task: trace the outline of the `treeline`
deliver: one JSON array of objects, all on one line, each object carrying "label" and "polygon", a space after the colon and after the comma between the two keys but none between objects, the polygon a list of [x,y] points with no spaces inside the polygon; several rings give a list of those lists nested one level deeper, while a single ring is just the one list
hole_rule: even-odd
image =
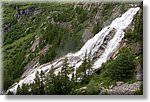
[{"label": "treeline", "polygon": [[[86,84],[90,81],[93,71],[91,68],[91,63],[90,58],[85,55],[85,57],[82,64],[76,71],[76,73],[75,74],[74,68],[68,66],[68,60],[69,59],[65,58],[63,63],[62,66],[61,71],[56,74],[58,75],[54,74],[55,70],[52,66],[50,71],[46,74],[43,71],[39,72],[36,73],[36,78],[35,78],[33,83],[29,84],[24,84],[20,87],[21,86],[18,86],[16,95],[62,95],[77,94],[75,90],[76,89]],[[13,94],[12,92],[8,92],[8,94]]]},{"label": "treeline", "polygon": [[[96,71],[91,68],[92,66],[92,62],[89,57],[87,57],[86,53],[83,62],[79,68],[75,71],[74,68],[68,66],[68,62],[67,57],[64,61],[61,70],[57,75],[55,74],[54,73],[55,69],[52,66],[50,71],[46,74],[43,72],[37,72],[36,77],[34,80],[34,83],[28,85],[24,84],[23,83],[22,87],[18,86],[17,93],[15,94],[19,94],[24,95],[24,94],[33,95],[47,95],[45,94],[54,95],[68,95],[72,94],[76,95],[81,94],[98,94],[99,90],[99,86],[101,82],[106,87],[107,87],[114,84],[118,81],[122,81],[127,82],[134,80],[135,65],[134,56],[133,56],[128,48],[122,48],[124,49],[120,50],[118,57],[114,60],[111,60],[106,63],[102,65],[101,69]],[[10,94],[14,94],[11,92],[7,93]]]}]

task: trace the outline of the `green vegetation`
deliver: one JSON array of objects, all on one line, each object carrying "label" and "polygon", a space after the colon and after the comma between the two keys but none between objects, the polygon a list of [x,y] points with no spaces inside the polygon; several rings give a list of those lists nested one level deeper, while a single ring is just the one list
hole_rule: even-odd
[{"label": "green vegetation", "polygon": [[115,60],[110,60],[106,63],[102,65],[101,70],[97,70],[101,72],[96,73],[98,74],[95,73],[92,78],[91,81],[95,81],[95,86],[92,87],[99,87],[97,86],[101,83],[103,83],[104,87],[107,87],[111,85],[116,83],[118,81],[122,81],[127,82],[132,80],[130,79],[134,80],[134,75],[135,67],[134,56],[133,56],[128,48],[123,48],[120,52],[118,56]]},{"label": "green vegetation", "polygon": [[114,3],[105,3],[103,6],[102,14],[104,17],[104,21],[108,19],[111,15],[113,11],[112,12],[113,8],[118,4]]},{"label": "green vegetation", "polygon": [[[85,80],[83,80],[79,81],[78,78],[82,77],[80,76],[76,76],[80,73],[78,71],[76,75],[74,75],[74,69],[68,66],[68,60],[66,57],[65,59],[62,66],[61,71],[56,75],[55,76],[54,71],[53,66],[52,66],[50,71],[45,75],[43,71],[39,72],[36,73],[36,78],[35,78],[33,83],[29,85],[25,84],[22,85],[22,87],[18,86],[17,93],[15,94],[20,94],[24,95],[28,94],[35,95],[42,95],[46,94],[51,95],[62,95],[75,94],[74,90],[78,87],[76,86],[81,87],[84,82],[85,84]],[[85,55],[85,57],[84,62],[79,69],[81,70],[86,68],[90,66],[91,63],[86,61],[88,61],[88,60]],[[87,70],[84,70],[82,74],[83,77],[87,79],[88,78],[88,83],[90,79],[89,78],[92,75],[90,74],[89,73],[92,73],[92,70],[88,70],[88,73],[87,75],[86,72]],[[71,78],[67,77],[70,75],[71,75]],[[8,94],[14,94],[10,92],[9,92]],[[88,86],[89,88],[91,84],[94,84],[92,83]],[[91,90],[87,90],[90,92],[91,92]],[[85,66],[85,68],[82,67]],[[96,91],[95,89],[94,93]]]},{"label": "green vegetation", "polygon": [[104,67],[106,70],[104,76],[109,78],[114,81],[126,81],[133,78],[134,68],[135,68],[134,61],[134,57],[131,53],[128,48],[125,48],[121,50],[119,55],[118,56],[115,60],[116,61],[112,61],[108,62],[107,66],[104,66]]},{"label": "green vegetation", "polygon": [[93,71],[91,67],[92,65],[92,61],[91,63],[90,57],[85,54],[85,56],[83,62],[79,68],[78,68],[76,72],[77,72],[76,75],[77,78],[81,78],[78,80],[83,83],[83,84],[88,83],[90,79],[92,74],[93,74]]},{"label": "green vegetation", "polygon": [[[83,45],[82,40],[82,31],[80,31],[84,28],[75,27],[79,24],[77,23],[71,23],[72,25],[72,29],[68,26],[65,28],[56,23],[58,22],[62,23],[69,22],[76,22],[76,17],[72,14],[76,14],[74,10],[73,9],[73,4],[63,4],[55,3],[48,4],[43,3],[39,4],[28,4],[8,3],[4,3],[3,6],[3,14],[4,22],[3,22],[6,27],[4,33],[3,40],[3,48],[4,58],[3,56],[4,74],[5,78],[4,79],[4,88],[5,90],[17,80],[21,75],[24,71],[24,67],[32,60],[36,57],[40,55],[40,64],[42,64],[51,61],[57,57],[63,56],[64,55],[69,52],[73,51],[77,51]],[[39,46],[36,47],[36,51],[32,52],[31,51],[31,47],[35,39],[35,35],[40,37],[40,41]],[[48,43],[50,46],[49,50],[45,53],[43,54],[39,54],[39,51],[43,49]],[[54,20],[54,24],[50,22],[53,18]],[[58,17],[57,13],[56,12],[60,13]]]},{"label": "green vegetation", "polygon": [[95,24],[93,29],[92,32],[94,35],[98,33],[100,30],[101,32],[102,27],[100,23],[101,22],[97,22],[97,24]]},{"label": "green vegetation", "polygon": [[[4,23],[3,46],[3,55],[4,77],[4,90],[6,90],[14,83],[18,81],[23,73],[26,69],[23,69],[34,59],[39,57],[39,63],[42,64],[52,61],[59,57],[63,56],[70,52],[76,52],[82,47],[83,43],[83,33],[87,27],[93,26],[91,33],[93,33],[92,37],[99,32],[102,28],[104,23],[108,20],[109,21],[115,7],[117,7],[123,12],[129,7],[124,4],[114,3],[110,4],[104,3],[100,9],[99,6],[91,6],[90,11],[85,7],[78,5],[66,3],[40,3],[36,4],[30,3],[27,4],[23,3],[3,3],[3,18]],[[102,83],[106,87],[113,84],[118,81],[131,82],[135,82],[134,75],[135,68],[138,63],[142,63],[142,54],[133,54],[130,46],[134,43],[138,42],[142,43],[143,26],[143,17],[142,13],[138,13],[135,18],[133,22],[134,28],[133,30],[129,29],[129,30],[125,35],[128,43],[127,47],[126,47],[119,51],[117,58],[113,60],[112,59],[106,63],[102,65],[101,69],[94,71],[91,67],[93,63],[90,59],[90,56],[85,55],[83,63],[76,71],[74,74],[74,69],[68,66],[68,62],[65,58],[61,71],[56,76],[54,73],[53,65],[51,69],[45,76],[44,72],[37,72],[36,77],[33,83],[29,85],[18,86],[18,90],[16,94],[28,94],[32,95],[36,94],[40,95],[47,94],[64,94],[62,95],[71,94],[92,94],[94,95],[99,93],[99,84]],[[36,40],[37,36],[39,39],[39,44],[35,47],[35,51],[32,51],[31,48]],[[101,15],[99,20],[95,20],[96,14],[97,16],[99,11]],[[45,47],[49,46],[45,52]],[[138,95],[141,91],[137,90]],[[71,78],[67,77],[72,74]],[[14,94],[9,92],[8,94]],[[139,57],[136,59],[134,58]]]},{"label": "green vegetation", "polygon": [[[47,75],[45,76],[43,72],[39,73],[37,73],[35,80],[36,81],[32,84],[25,87],[32,88],[31,89],[31,93],[27,93],[30,94],[98,94],[98,92],[99,84],[103,82],[103,85],[106,87],[113,84],[118,81],[122,81],[127,82],[134,78],[134,74],[133,74],[135,69],[134,58],[134,56],[133,56],[128,48],[125,48],[121,50],[118,56],[115,60],[111,60],[107,62],[108,63],[102,65],[101,70],[99,74],[94,74],[93,70],[91,68],[91,61],[89,60],[90,58],[85,55],[85,57],[81,66],[77,69],[76,74],[76,75],[73,74],[74,70],[70,67],[68,65],[67,60],[68,62],[67,58],[65,59],[62,67],[61,72],[60,71],[57,76],[56,74],[55,76],[53,66]],[[26,92],[22,92],[23,91],[26,91],[26,88],[25,89],[24,86],[21,89],[19,88],[17,92],[21,92],[16,94],[26,94]],[[72,76],[70,80],[68,76],[68,74],[69,76],[72,72]],[[87,88],[85,90],[83,87],[83,86]],[[34,91],[38,91],[36,92],[32,92],[32,90]],[[34,87],[34,89],[32,89],[33,85]],[[39,79],[43,79],[44,80],[39,80]],[[42,83],[47,82],[44,84]]]},{"label": "green vegetation", "polygon": [[139,90],[138,88],[138,90],[133,93],[136,95],[143,95],[143,86],[142,84]]}]

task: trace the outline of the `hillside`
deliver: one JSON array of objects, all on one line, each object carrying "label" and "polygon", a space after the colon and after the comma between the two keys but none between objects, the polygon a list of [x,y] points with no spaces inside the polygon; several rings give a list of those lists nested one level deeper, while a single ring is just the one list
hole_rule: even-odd
[{"label": "hillside", "polygon": [[[142,90],[142,59],[143,53],[142,49],[143,25],[142,3],[121,3],[117,2],[109,3],[110,2],[84,3],[80,2],[76,3],[63,3],[53,2],[51,3],[3,3],[3,54],[4,76],[4,90],[9,94],[15,93],[16,94],[141,94]],[[116,91],[115,89],[120,89],[123,87],[127,87],[128,92]]]}]

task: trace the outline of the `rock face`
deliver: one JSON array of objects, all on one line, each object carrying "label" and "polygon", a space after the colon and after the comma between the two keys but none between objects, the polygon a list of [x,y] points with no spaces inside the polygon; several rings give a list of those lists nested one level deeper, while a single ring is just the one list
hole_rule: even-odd
[{"label": "rock face", "polygon": [[84,43],[88,41],[91,37],[92,33],[91,35],[92,30],[91,27],[89,27],[86,29],[85,30],[82,36],[83,40]]},{"label": "rock face", "polygon": [[136,68],[136,80],[142,81],[143,79],[143,70],[141,64],[138,64]]},{"label": "rock face", "polygon": [[[90,13],[86,14],[91,16],[89,20],[88,21],[88,25],[84,32],[82,36],[83,40],[84,43],[91,38],[94,34],[92,32],[94,24],[95,26],[99,21],[99,23],[101,26],[103,28],[109,25],[110,23],[111,25],[112,20],[119,16],[120,14],[121,16],[121,11],[119,6],[115,5],[113,9],[110,10],[110,11],[112,15],[110,16],[106,19],[105,20],[106,15],[103,15],[103,11],[104,13],[105,9],[103,9],[105,5],[105,3],[97,1],[99,2],[95,3],[91,3],[93,2],[89,3],[85,3],[79,2],[74,5],[74,9],[78,8],[76,7],[83,8],[85,10],[90,11],[88,12]],[[91,15],[90,12],[96,12],[93,14],[95,15]],[[100,28],[99,30],[101,30]]]},{"label": "rock face", "polygon": [[35,67],[40,66],[39,61],[39,57],[38,57],[36,58],[35,58],[26,65],[24,69],[25,70],[24,74],[22,74],[21,78],[25,77],[27,75],[25,74],[33,70]]},{"label": "rock face", "polygon": [[113,87],[112,85],[110,88],[110,85],[108,89],[106,89],[102,87],[100,87],[100,93],[98,94],[103,95],[107,95],[105,94],[112,95],[133,95],[138,89],[139,91],[142,84],[142,83],[143,82],[140,81],[130,84],[125,83],[121,82],[116,82],[116,86]]},{"label": "rock face", "polygon": [[36,15],[42,12],[42,9],[40,9],[32,7],[21,9],[19,9],[16,5],[16,8],[15,8],[17,12],[16,13],[14,16],[17,20],[18,19],[22,16],[26,16],[30,17],[32,15]]},{"label": "rock face", "polygon": [[[122,39],[124,37],[124,33],[123,31],[132,21],[134,16],[140,8],[139,7],[135,8],[131,8],[120,17],[119,17],[112,21],[112,23],[108,26],[104,28],[92,38],[85,43],[84,45],[78,52],[74,53],[67,54],[65,57],[56,59],[56,60],[46,64],[39,66],[35,68],[31,71],[30,72],[25,74],[26,77],[22,79],[16,84],[7,91],[11,91],[15,93],[18,86],[19,85],[21,86],[23,83],[26,84],[32,83],[34,78],[37,71],[41,71],[41,70],[46,73],[49,70],[51,70],[52,65],[55,70],[54,74],[55,72],[57,75],[60,70],[61,72],[61,67],[66,56],[68,58],[68,62],[69,66],[74,68],[76,71],[76,68],[80,68],[79,67],[83,62],[83,60],[86,53],[88,56],[91,55],[91,59],[93,60],[95,56],[96,52],[97,52],[102,48],[100,47],[104,47],[105,50],[102,55],[99,56],[96,60],[92,66],[93,69],[97,69],[101,67],[101,64],[106,62],[111,56],[112,53],[116,51],[117,51],[119,43]],[[74,72],[75,74],[75,71]]]},{"label": "rock face", "polygon": [[35,39],[35,40],[31,47],[31,51],[34,52],[37,46],[38,48],[39,44],[40,37],[36,36]]},{"label": "rock face", "polygon": [[138,42],[136,43],[135,43],[131,45],[131,49],[134,54],[137,54],[142,53],[142,45]]}]

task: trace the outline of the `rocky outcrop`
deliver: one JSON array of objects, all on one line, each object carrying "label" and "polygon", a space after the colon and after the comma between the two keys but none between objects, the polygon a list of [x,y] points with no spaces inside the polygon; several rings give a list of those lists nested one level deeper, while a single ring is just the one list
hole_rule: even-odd
[{"label": "rocky outcrop", "polygon": [[[101,64],[108,60],[109,59],[109,55],[112,53],[122,38],[123,33],[121,31],[125,28],[131,23],[132,19],[138,10],[140,8],[131,8],[131,9],[127,11],[128,12],[124,14],[128,17],[126,19],[124,16],[120,17],[113,21],[111,25],[107,27],[100,31],[100,33],[99,33],[89,40],[86,43],[78,52],[74,53],[69,55],[69,54],[65,56],[65,57],[73,59],[74,60],[68,60],[68,64],[72,67],[72,66],[76,66],[73,68],[79,68],[79,66],[83,63],[82,59],[84,58],[86,52],[88,56],[90,53],[92,53],[92,57],[95,57],[95,52],[98,52],[100,48],[100,47],[103,43],[108,45],[107,43],[111,40],[109,39],[114,39],[105,49],[106,50],[103,54],[102,58],[100,57],[95,61],[92,67],[93,68],[98,69],[96,68],[100,68]],[[29,73],[25,73],[26,75],[26,77],[22,78],[15,86],[8,90],[15,92],[16,92],[17,88],[17,85],[22,85],[24,83],[29,83],[33,82],[34,77],[32,76],[35,76],[37,70],[41,71],[41,70],[46,73],[47,71],[51,69],[51,65],[52,66],[56,69],[55,72],[55,73],[57,72],[58,73],[61,69],[62,63],[63,65],[64,58],[60,58],[52,62],[36,67],[35,70],[29,71]],[[113,37],[114,35],[114,33],[117,34],[119,34],[119,36]],[[113,28],[115,28],[117,32],[114,31],[115,32],[113,33]],[[80,60],[80,61],[78,60],[79,58]],[[114,46],[115,44],[116,46]],[[107,50],[107,54],[106,52]]]},{"label": "rocky outcrop", "polygon": [[95,59],[102,55],[102,54],[105,50],[107,46],[109,41],[113,38],[116,32],[117,31],[113,28],[109,33],[107,36],[106,34],[106,36],[103,41],[103,42],[98,51],[99,52],[94,53],[96,54],[94,59]]},{"label": "rocky outcrop", "polygon": [[32,52],[34,52],[37,46],[38,48],[39,46],[40,37],[36,36],[35,39],[35,40],[32,45],[30,49],[31,49]]},{"label": "rocky outcrop", "polygon": [[91,37],[92,35],[92,31],[93,27],[87,27],[84,31],[83,36],[82,34],[83,43],[87,42]]},{"label": "rocky outcrop", "polygon": [[43,47],[44,48],[40,50],[39,53],[40,54],[46,55],[45,54],[49,49],[51,46],[52,45],[47,44],[47,45]]},{"label": "rocky outcrop", "polygon": [[136,68],[136,75],[135,76],[136,80],[141,81],[143,80],[143,69],[140,63],[139,63]]},{"label": "rocky outcrop", "polygon": [[137,43],[132,44],[130,47],[133,53],[133,54],[137,54],[142,53],[142,43],[141,45],[138,41]]},{"label": "rocky outcrop", "polygon": [[30,7],[22,9],[21,9],[18,7],[15,8],[17,12],[16,13],[14,16],[17,20],[18,19],[22,16],[29,16],[34,15],[34,16],[41,13],[42,11],[42,9],[34,8],[35,7]]},{"label": "rocky outcrop", "polygon": [[37,57],[35,58],[27,64],[24,68],[25,72],[22,74],[21,78],[27,77],[26,76],[26,72],[27,73],[31,71],[35,68],[40,65],[39,62],[39,57]]},{"label": "rocky outcrop", "polygon": [[108,87],[110,88],[105,88],[101,86],[100,87],[100,93],[98,94],[103,95],[107,95],[105,94],[112,95],[133,95],[138,89],[139,91],[142,84],[142,81],[139,81],[131,84],[129,84],[122,82],[116,82],[116,85],[114,86],[112,85]]}]

